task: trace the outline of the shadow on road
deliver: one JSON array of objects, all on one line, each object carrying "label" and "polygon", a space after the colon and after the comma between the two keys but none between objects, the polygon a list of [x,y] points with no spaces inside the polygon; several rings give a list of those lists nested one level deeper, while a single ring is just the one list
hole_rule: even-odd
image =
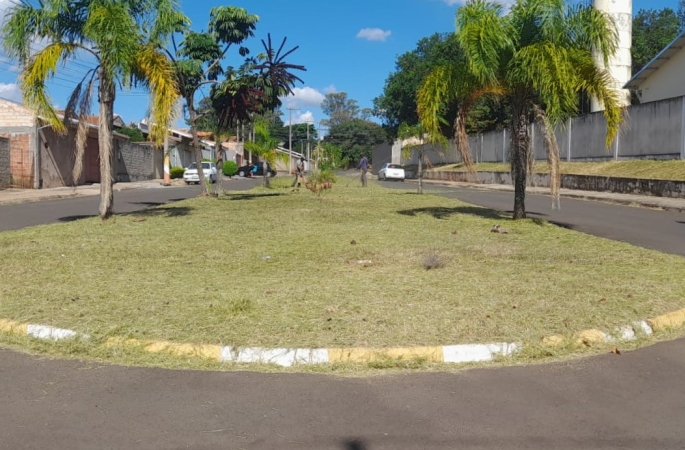
[{"label": "shadow on road", "polygon": [[466,214],[494,220],[500,220],[509,219],[509,217],[501,213],[491,210],[483,208],[463,206],[451,208],[443,207],[434,207],[418,208],[398,211],[398,214],[414,217],[420,214],[427,214],[437,219],[446,219],[452,215],[459,214]]},{"label": "shadow on road", "polygon": [[73,215],[71,216],[67,216],[59,218],[59,222],[65,222],[67,223],[90,218],[97,217],[97,215]]},{"label": "shadow on road", "polygon": [[343,449],[346,450],[369,450],[369,448],[362,440],[356,439],[355,440],[351,440],[343,442]]},{"label": "shadow on road", "polygon": [[275,197],[282,196],[282,193],[270,193],[268,194],[240,194],[230,195],[230,194],[226,196],[221,198],[221,199],[225,200],[234,201],[253,200],[258,198],[271,197]]}]

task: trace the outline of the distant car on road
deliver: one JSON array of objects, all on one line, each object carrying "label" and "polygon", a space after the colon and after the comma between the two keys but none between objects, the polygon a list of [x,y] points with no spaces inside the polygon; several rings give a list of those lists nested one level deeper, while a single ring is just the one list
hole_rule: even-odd
[{"label": "distant car on road", "polygon": [[381,168],[378,173],[378,180],[391,180],[405,181],[405,172],[401,165],[395,164],[385,163]]},{"label": "distant car on road", "polygon": [[[199,177],[197,169],[196,163],[192,163],[184,172],[183,179],[186,184],[199,183]],[[204,174],[205,179],[211,180],[211,183],[215,183],[217,180],[217,171],[216,164],[212,162],[202,162],[202,167]]]},{"label": "distant car on road", "polygon": [[[259,162],[259,163],[245,165],[239,168],[237,173],[240,177],[263,176],[263,163]],[[268,177],[273,177],[277,174],[271,167],[269,163],[267,163],[267,169]]]}]

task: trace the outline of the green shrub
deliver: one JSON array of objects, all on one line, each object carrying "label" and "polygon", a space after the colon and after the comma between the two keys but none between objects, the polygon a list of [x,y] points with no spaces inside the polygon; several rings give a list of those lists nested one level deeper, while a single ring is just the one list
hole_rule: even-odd
[{"label": "green shrub", "polygon": [[231,177],[236,175],[238,171],[238,167],[236,163],[233,161],[227,161],[223,163],[223,175],[226,176]]},{"label": "green shrub", "polygon": [[170,175],[171,179],[178,179],[182,178],[186,169],[182,167],[172,167],[170,171]]},{"label": "green shrub", "polygon": [[329,170],[314,170],[308,178],[308,181],[315,183],[319,183],[330,182],[334,183],[337,182],[337,178],[333,172]]}]

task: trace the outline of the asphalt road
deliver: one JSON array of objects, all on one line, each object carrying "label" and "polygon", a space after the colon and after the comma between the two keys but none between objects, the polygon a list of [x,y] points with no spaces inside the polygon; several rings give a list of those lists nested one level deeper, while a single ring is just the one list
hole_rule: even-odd
[{"label": "asphalt road", "polygon": [[[0,205],[0,231],[14,230],[30,226],[68,221],[98,215],[99,195],[50,200],[12,205]],[[154,187],[116,192],[114,194],[114,209],[116,213],[126,213],[133,212],[170,202],[182,200],[197,196],[201,189],[197,186],[180,186],[178,187]],[[247,190],[254,186],[256,180],[235,178],[224,183],[224,188],[228,190]]]},{"label": "asphalt road", "polygon": [[[679,340],[620,355],[605,355],[561,364],[472,370],[456,374],[417,374],[364,378],[339,378],[328,376],[180,371],[110,366],[88,362],[51,360],[0,349],[0,449],[33,449],[56,448],[83,449],[293,449],[391,450],[400,449],[685,449],[685,392],[682,387],[682,375],[685,371],[685,341]],[[683,254],[682,239],[683,215],[564,199],[561,212],[551,213],[547,199],[529,196],[528,211],[578,230]],[[64,220],[97,212],[97,196],[0,207],[0,230]],[[117,192],[116,211],[125,212],[196,195],[196,187]],[[440,189],[444,195],[506,211],[510,209],[511,194]]]},{"label": "asphalt road", "polygon": [[682,375],[685,371],[685,346],[675,341],[619,356],[610,354],[564,364],[464,371],[456,374],[419,374],[364,378],[335,378],[331,376],[201,372],[116,367],[64,360],[53,361],[0,350],[0,449],[187,449],[382,450],[525,449],[529,450],[626,449],[645,450],[682,449],[685,445],[685,393],[682,387]]},{"label": "asphalt road", "polygon": [[[685,256],[685,213],[681,213],[656,210],[565,198],[561,198],[561,210],[552,211],[549,197],[527,194],[526,199],[526,207],[529,218],[543,219],[574,230],[643,247]],[[427,185],[425,189],[429,192],[438,192],[445,197],[458,199],[468,203],[508,213],[513,210],[513,193],[454,188],[434,185]],[[381,182],[383,186],[399,189],[412,189],[417,186],[413,183]]]}]

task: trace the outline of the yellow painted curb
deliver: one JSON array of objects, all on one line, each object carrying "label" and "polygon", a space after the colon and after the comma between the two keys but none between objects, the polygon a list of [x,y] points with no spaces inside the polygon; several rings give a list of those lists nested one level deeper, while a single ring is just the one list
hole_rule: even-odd
[{"label": "yellow painted curb", "polygon": [[23,324],[13,321],[5,319],[0,319],[0,331],[13,334],[26,335],[28,328],[28,324]]},{"label": "yellow painted curb", "polygon": [[685,308],[680,310],[662,315],[652,319],[647,319],[647,323],[651,326],[653,330],[663,330],[673,328],[681,327],[685,322]]},{"label": "yellow painted curb", "polygon": [[328,357],[330,363],[339,362],[368,362],[390,358],[400,360],[424,359],[430,362],[443,362],[443,351],[441,346],[434,347],[393,348],[382,349],[362,348],[334,349],[328,349]]},{"label": "yellow painted curb", "polygon": [[564,344],[565,340],[564,336],[558,335],[551,335],[553,336],[544,337],[542,341],[543,345],[548,346],[556,347],[560,346]]},{"label": "yellow painted curb", "polygon": [[111,338],[104,343],[108,347],[124,346],[133,347],[139,347],[148,352],[155,353],[169,352],[177,356],[185,356],[196,357],[218,361],[221,360],[222,347],[217,345],[205,345],[183,344],[174,343],[166,341],[143,341],[135,339]]},{"label": "yellow painted curb", "polygon": [[590,329],[588,330],[584,330],[580,332],[575,336],[577,336],[576,343],[579,345],[586,345],[591,346],[592,344],[606,342],[606,335],[602,331],[595,329]]}]

